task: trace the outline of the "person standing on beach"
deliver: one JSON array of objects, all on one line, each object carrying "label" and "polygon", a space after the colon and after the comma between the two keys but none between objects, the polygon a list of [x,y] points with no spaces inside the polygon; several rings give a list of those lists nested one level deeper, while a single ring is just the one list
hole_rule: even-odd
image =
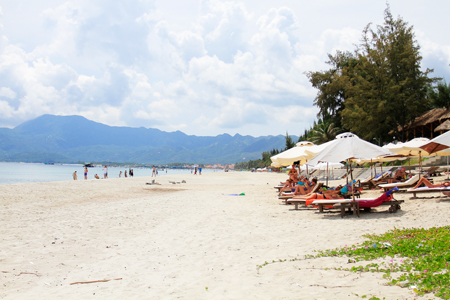
[{"label": "person standing on beach", "polygon": [[108,169],[106,165],[105,165],[103,169],[104,175],[104,179],[107,179],[108,177]]},{"label": "person standing on beach", "polygon": [[127,170],[125,170],[124,173],[125,178],[129,177],[127,175]]},{"label": "person standing on beach", "polygon": [[88,170],[86,166],[84,168],[84,175],[86,181],[87,179]]},{"label": "person standing on beach", "polygon": [[202,172],[202,168],[200,167],[198,167],[199,175],[203,174],[200,172]]},{"label": "person standing on beach", "polygon": [[77,172],[76,170],[73,174],[73,179],[76,180],[77,180]]},{"label": "person standing on beach", "polygon": [[157,167],[153,166],[152,176],[150,177],[153,177],[153,174],[156,178],[156,168]]},{"label": "person standing on beach", "polygon": [[119,173],[119,178],[121,178],[122,172],[121,170]]}]

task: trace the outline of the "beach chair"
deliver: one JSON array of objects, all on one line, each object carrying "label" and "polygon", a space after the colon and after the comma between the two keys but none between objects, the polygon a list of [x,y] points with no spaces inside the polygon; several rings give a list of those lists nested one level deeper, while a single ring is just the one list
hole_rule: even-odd
[{"label": "beach chair", "polygon": [[376,177],[374,176],[370,176],[366,178],[361,180],[361,179],[358,180],[356,186],[359,188],[365,188],[370,189],[372,187],[372,183],[371,180],[372,180]]},{"label": "beach chair", "polygon": [[[284,200],[286,205],[287,204],[288,204],[287,200],[293,198],[295,196],[304,196],[302,195],[294,195],[294,193],[290,193],[292,194],[284,194],[280,196],[279,195],[279,199]],[[316,193],[323,185],[323,183],[317,183],[311,191],[310,193]]]},{"label": "beach chair", "polygon": [[402,182],[390,183],[384,184],[380,184],[378,185],[379,187],[384,189],[384,191],[388,191],[387,190],[392,188],[397,187],[400,189],[408,188],[413,187],[416,185],[419,180],[420,175],[416,174],[418,175],[415,175],[406,181]]},{"label": "beach chair", "polygon": [[359,217],[359,211],[361,207],[367,210],[376,207],[383,205],[390,205],[389,212],[394,213],[401,208],[399,204],[404,202],[404,200],[396,200],[392,198],[392,193],[399,190],[395,188],[383,193],[379,198],[365,198],[355,199],[355,202],[351,199],[335,199],[317,200],[312,202],[311,205],[318,206],[319,212],[323,212],[323,207],[331,205],[335,208],[340,208],[341,215],[342,219],[345,215],[345,209],[347,208],[354,213]]},{"label": "beach chair", "polygon": [[378,175],[374,177],[376,178],[371,179],[369,185],[369,189],[372,188],[376,187],[379,183],[383,183],[387,178],[391,176],[392,172],[391,171],[387,171],[383,173]]},{"label": "beach chair", "polygon": [[417,194],[424,193],[430,193],[441,192],[446,196],[450,196],[450,187],[419,187],[417,188],[411,188],[407,190],[406,189],[406,193],[412,193],[413,195],[414,196],[409,199],[414,199],[418,198],[417,195]]}]

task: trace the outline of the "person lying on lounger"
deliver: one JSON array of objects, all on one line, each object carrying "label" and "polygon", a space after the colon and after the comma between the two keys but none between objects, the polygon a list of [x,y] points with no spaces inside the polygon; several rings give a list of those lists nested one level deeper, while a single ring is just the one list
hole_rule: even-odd
[{"label": "person lying on lounger", "polygon": [[303,181],[299,181],[294,191],[294,195],[304,195],[308,194],[313,190],[317,183],[317,179],[315,178],[313,178],[310,183],[307,179]]},{"label": "person lying on lounger", "polygon": [[295,182],[291,179],[288,179],[285,183],[283,187],[280,190],[279,195],[283,194],[282,193],[282,192],[289,191],[294,191],[296,186]]},{"label": "person lying on lounger", "polygon": [[446,182],[438,183],[434,184],[429,181],[429,180],[424,177],[422,177],[419,181],[416,186],[411,189],[415,189],[421,186],[422,185],[424,185],[430,188],[437,187],[446,187],[450,186],[450,182]]}]

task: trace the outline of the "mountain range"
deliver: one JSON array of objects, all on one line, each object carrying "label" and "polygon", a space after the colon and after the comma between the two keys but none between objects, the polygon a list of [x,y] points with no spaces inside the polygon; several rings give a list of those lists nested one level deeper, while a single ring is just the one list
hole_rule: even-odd
[{"label": "mountain range", "polygon": [[285,147],[285,139],[284,135],[255,137],[249,136],[223,134],[216,136],[202,136],[188,135],[180,131],[166,132],[152,128],[138,128],[110,126],[92,121],[80,116],[67,116],[43,115],[35,119],[23,123],[13,129],[5,128],[0,128],[0,161],[59,163],[94,162],[105,162],[151,164],[188,163],[197,163],[212,164],[217,163],[228,164],[261,158],[262,152],[274,149],[281,149]]}]

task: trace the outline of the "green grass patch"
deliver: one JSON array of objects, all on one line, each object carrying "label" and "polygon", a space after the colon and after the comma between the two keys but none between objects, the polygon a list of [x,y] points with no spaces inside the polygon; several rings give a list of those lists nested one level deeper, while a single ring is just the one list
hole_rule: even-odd
[{"label": "green grass patch", "polygon": [[339,248],[331,250],[321,251],[316,255],[311,257],[340,256],[346,256],[353,262],[376,260],[380,258],[391,258],[389,262],[373,263],[357,266],[347,269],[348,271],[359,272],[384,272],[384,277],[390,280],[389,284],[413,288],[419,296],[432,292],[437,296],[444,299],[450,299],[450,275],[449,271],[450,255],[450,226],[426,229],[417,228],[407,229],[396,229],[387,232],[381,235],[364,235],[368,240],[359,245],[353,245],[350,247]]},{"label": "green grass patch", "polygon": [[[382,276],[390,280],[388,284],[412,288],[419,296],[428,293],[433,293],[437,296],[444,299],[450,299],[450,226],[445,227],[435,227],[428,229],[417,228],[405,229],[395,229],[380,235],[362,235],[368,239],[362,244],[322,251],[317,251],[317,255],[307,255],[303,258],[293,258],[288,261],[297,261],[301,260],[335,256],[348,257],[349,263],[356,263],[352,268],[325,268],[324,270],[332,269],[344,271],[359,272],[379,272],[386,273]],[[262,264],[257,266],[258,271],[266,265],[285,262],[287,259],[278,259],[271,262],[266,261]],[[384,259],[386,262],[379,262],[366,263],[370,261]],[[363,265],[356,265],[363,261],[367,262]],[[369,299],[380,299],[373,296]],[[367,294],[361,297],[366,298]]]}]

